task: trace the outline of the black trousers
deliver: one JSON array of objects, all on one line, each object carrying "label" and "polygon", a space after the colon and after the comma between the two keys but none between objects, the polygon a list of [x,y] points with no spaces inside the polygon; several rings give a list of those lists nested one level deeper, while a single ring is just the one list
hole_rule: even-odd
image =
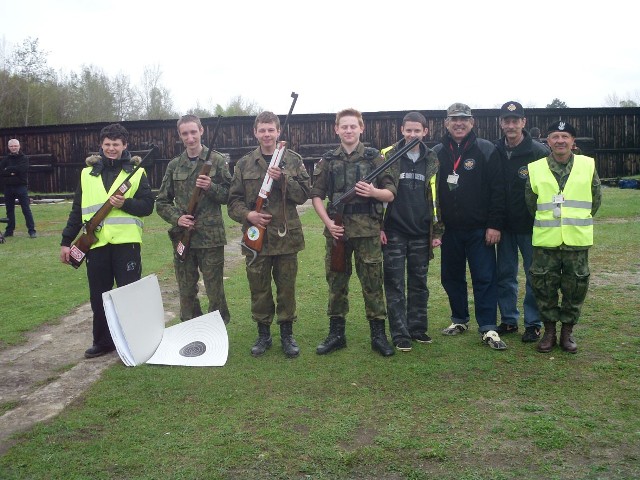
[{"label": "black trousers", "polygon": [[103,304],[102,294],[113,289],[115,283],[119,287],[132,283],[140,279],[142,270],[141,261],[141,249],[139,243],[129,243],[125,244],[108,244],[104,246],[92,249],[88,252],[86,260],[91,305],[93,313],[93,344],[106,349],[114,349],[114,344],[108,326]]}]

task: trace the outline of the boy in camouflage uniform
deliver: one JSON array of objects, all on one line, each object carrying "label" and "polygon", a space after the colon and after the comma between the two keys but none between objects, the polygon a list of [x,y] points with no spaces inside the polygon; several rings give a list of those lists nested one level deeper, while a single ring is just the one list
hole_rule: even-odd
[{"label": "boy in camouflage uniform", "polygon": [[[536,349],[542,353],[549,353],[557,343],[556,322],[561,321],[560,348],[570,353],[577,353],[577,345],[573,336],[573,327],[578,321],[581,309],[587,294],[589,282],[588,250],[593,243],[593,216],[601,205],[601,186],[593,158],[575,154],[572,150],[576,135],[574,127],[564,121],[558,121],[548,127],[547,141],[552,154],[529,165],[529,176],[525,188],[525,199],[530,212],[535,216],[533,232],[533,257],[530,271],[533,290],[545,329],[544,334]],[[562,301],[559,300],[559,289],[562,293]]]},{"label": "boy in camouflage uniform", "polygon": [[[236,164],[230,190],[228,212],[232,219],[242,224],[243,233],[252,226],[264,229],[264,239],[262,247],[255,257],[252,251],[245,249],[247,276],[251,293],[251,314],[258,327],[258,337],[250,352],[255,357],[263,355],[272,344],[270,327],[276,314],[280,330],[282,348],[288,359],[299,356],[299,348],[292,334],[292,325],[297,319],[295,289],[298,265],[297,253],[305,247],[301,222],[296,207],[306,202],[309,194],[309,177],[300,155],[291,150],[286,149],[279,166],[268,167],[275,151],[280,130],[280,119],[271,112],[263,112],[256,117],[254,124],[254,134],[260,146],[242,158]],[[266,173],[274,180],[268,198],[260,212],[254,210]],[[273,297],[271,282],[272,276],[276,286],[276,304]]]},{"label": "boy in camouflage uniform", "polygon": [[[178,120],[177,125],[179,135],[186,149],[183,153],[169,162],[156,201],[158,214],[172,226],[169,231],[174,253],[174,267],[180,295],[180,317],[183,322],[203,314],[198,297],[199,270],[201,272],[209,302],[208,312],[218,310],[225,323],[231,321],[223,286],[224,246],[226,242],[225,230],[220,206],[227,203],[228,194],[231,176],[223,156],[215,150],[209,158],[213,165],[209,175],[200,175],[209,149],[200,143],[204,130],[199,118],[194,115],[185,115]],[[185,260],[181,262],[175,253],[178,242],[186,229],[194,229]],[[193,215],[185,214],[195,188],[203,189],[203,194]]]},{"label": "boy in camouflage uniform", "polygon": [[[384,356],[394,355],[394,349],[389,345],[385,332],[385,321],[386,315],[383,289],[382,256],[380,241],[380,229],[382,217],[382,202],[393,201],[397,188],[389,171],[380,174],[372,184],[360,180],[385,161],[378,150],[366,147],[359,141],[364,129],[364,123],[360,112],[351,108],[337,113],[334,130],[342,142],[338,148],[325,154],[315,167],[311,197],[314,208],[325,225],[326,248],[325,261],[326,278],[329,286],[328,314],[330,319],[330,328],[328,336],[317,348],[317,354],[325,354],[346,347],[345,318],[349,308],[348,299],[349,281],[352,273],[351,256],[355,255],[356,271],[362,286],[367,319],[370,324],[372,349]],[[331,252],[334,241],[340,240],[344,235],[345,239],[346,272],[335,272],[331,270]],[[355,200],[345,205],[343,213],[344,225],[337,225],[332,217],[335,213],[331,204],[355,185],[357,195]],[[329,203],[326,209],[323,201],[328,195]]]}]

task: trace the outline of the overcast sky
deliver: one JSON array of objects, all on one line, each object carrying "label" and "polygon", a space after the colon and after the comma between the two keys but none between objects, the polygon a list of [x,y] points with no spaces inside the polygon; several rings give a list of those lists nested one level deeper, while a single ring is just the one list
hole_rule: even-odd
[{"label": "overcast sky", "polygon": [[96,65],[111,77],[122,71],[137,85],[145,67],[158,65],[163,73],[161,83],[170,90],[175,109],[181,114],[198,102],[211,110],[216,103],[224,106],[236,95],[282,115],[288,111],[292,90],[299,94],[295,113],[327,113],[350,107],[365,111],[445,109],[451,102],[465,102],[473,108],[494,108],[509,100],[518,100],[526,107],[544,107],[557,97],[571,107],[597,107],[606,105],[607,96],[640,100],[640,44],[634,2],[616,0],[467,1],[389,0],[350,1],[346,0],[289,1],[221,0],[126,0],[97,1],[89,0],[0,0],[1,37],[8,51],[27,37],[38,38],[53,69],[79,72],[82,65]]}]

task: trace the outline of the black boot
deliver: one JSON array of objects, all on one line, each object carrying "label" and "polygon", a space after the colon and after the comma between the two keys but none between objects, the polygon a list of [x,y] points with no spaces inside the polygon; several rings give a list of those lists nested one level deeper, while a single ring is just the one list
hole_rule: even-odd
[{"label": "black boot", "polygon": [[370,320],[371,340],[371,348],[375,351],[386,357],[389,356],[394,355],[395,351],[393,347],[389,343],[385,333],[385,324],[384,320]]},{"label": "black boot", "polygon": [[272,345],[272,338],[270,334],[270,325],[258,323],[258,337],[255,343],[251,349],[251,356],[258,357],[264,354]]},{"label": "black boot", "polygon": [[292,322],[284,322],[280,324],[280,331],[282,348],[284,353],[286,357],[291,358],[297,357],[301,353],[298,345],[293,337],[292,330]]},{"label": "black boot", "polygon": [[345,324],[345,319],[342,317],[330,317],[330,328],[328,336],[321,344],[317,346],[316,353],[320,355],[327,354],[339,349],[346,347]]}]

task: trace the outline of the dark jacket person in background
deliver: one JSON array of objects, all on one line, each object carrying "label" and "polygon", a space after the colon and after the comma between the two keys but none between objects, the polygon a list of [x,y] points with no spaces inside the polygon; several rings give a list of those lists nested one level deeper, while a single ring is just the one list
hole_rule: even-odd
[{"label": "dark jacket person in background", "polygon": [[8,143],[8,147],[10,152],[7,158],[0,163],[0,174],[4,188],[4,199],[8,221],[4,237],[9,237],[13,236],[16,224],[15,215],[15,201],[18,200],[20,204],[30,238],[36,238],[36,233],[34,219],[30,207],[30,202],[28,194],[28,180],[29,158],[20,151],[20,142],[16,139],[11,139]]}]

